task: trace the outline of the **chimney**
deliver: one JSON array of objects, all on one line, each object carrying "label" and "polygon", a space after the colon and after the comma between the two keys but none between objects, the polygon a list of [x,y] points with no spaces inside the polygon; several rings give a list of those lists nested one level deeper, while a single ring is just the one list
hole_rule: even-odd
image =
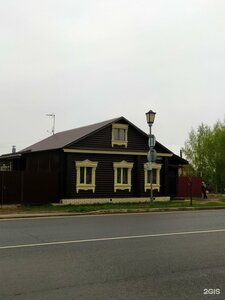
[{"label": "chimney", "polygon": [[180,156],[182,159],[183,155],[183,152],[181,148],[180,152]]},{"label": "chimney", "polygon": [[12,153],[16,153],[16,146],[14,144],[12,147]]}]

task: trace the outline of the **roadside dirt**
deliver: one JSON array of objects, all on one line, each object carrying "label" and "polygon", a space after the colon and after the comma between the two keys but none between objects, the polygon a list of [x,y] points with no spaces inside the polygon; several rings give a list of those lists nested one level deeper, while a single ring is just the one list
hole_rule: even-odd
[{"label": "roadside dirt", "polygon": [[19,205],[1,205],[0,208],[0,214],[6,214],[19,213],[23,213],[24,211],[24,209]]}]

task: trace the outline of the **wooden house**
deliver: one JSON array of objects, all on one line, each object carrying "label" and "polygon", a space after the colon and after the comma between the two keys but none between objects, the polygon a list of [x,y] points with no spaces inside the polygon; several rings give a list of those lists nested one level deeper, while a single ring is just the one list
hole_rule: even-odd
[{"label": "wooden house", "polygon": [[[120,117],[95,124],[57,133],[18,152],[0,156],[0,187],[2,187],[2,202],[31,203],[59,202],[63,200],[71,200],[78,201],[82,199],[107,199],[106,201],[120,198],[125,199],[149,197],[150,189],[149,173],[147,167],[148,135],[125,118]],[[153,165],[153,191],[155,196],[176,196],[177,190],[178,171],[181,166],[187,164],[187,161],[174,154],[160,143],[156,141],[157,160]]]}]

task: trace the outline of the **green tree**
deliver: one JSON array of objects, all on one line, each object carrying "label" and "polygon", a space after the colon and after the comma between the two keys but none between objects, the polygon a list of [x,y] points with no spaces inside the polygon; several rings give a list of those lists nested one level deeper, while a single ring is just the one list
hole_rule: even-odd
[{"label": "green tree", "polygon": [[213,132],[213,143],[215,151],[214,154],[214,165],[215,169],[214,178],[214,183],[216,190],[221,191],[219,192],[224,192],[225,184],[225,119],[223,123],[219,121],[215,124]]},{"label": "green tree", "polygon": [[189,162],[193,171],[194,175],[201,176],[203,180],[207,182],[212,190],[216,192],[224,192],[225,184],[225,119],[224,122],[218,121],[211,129],[209,126],[202,123],[195,131],[193,128],[189,134],[189,138],[185,143],[184,148],[182,149],[185,156]]}]

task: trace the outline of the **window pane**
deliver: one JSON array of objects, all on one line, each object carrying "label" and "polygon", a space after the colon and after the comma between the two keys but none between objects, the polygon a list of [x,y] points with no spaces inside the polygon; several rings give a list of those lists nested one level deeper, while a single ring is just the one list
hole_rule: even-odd
[{"label": "window pane", "polygon": [[86,184],[91,184],[92,182],[92,168],[91,167],[87,167],[86,170]]},{"label": "window pane", "polygon": [[[156,169],[153,169],[152,172],[152,183],[155,184],[156,184]],[[151,176],[150,178],[151,174],[151,171],[148,171],[147,174],[147,183],[151,183],[151,178],[150,180]]]},{"label": "window pane", "polygon": [[84,183],[84,167],[80,167],[80,183]]},{"label": "window pane", "polygon": [[152,181],[155,185],[157,183],[156,180],[156,169],[153,169],[153,181]]},{"label": "window pane", "polygon": [[125,133],[126,133],[125,129],[119,128],[114,128],[114,140],[126,141],[125,140]]},{"label": "window pane", "polygon": [[121,183],[121,168],[118,168],[117,171],[117,183]]},{"label": "window pane", "polygon": [[123,168],[123,184],[127,184],[128,182],[128,169],[127,168]]},{"label": "window pane", "polygon": [[147,173],[147,183],[150,183],[150,178],[151,174],[150,176],[151,173],[150,172],[152,171],[148,170]]},{"label": "window pane", "polygon": [[125,129],[119,129],[119,140],[125,141]]},{"label": "window pane", "polygon": [[118,128],[114,128],[114,140],[119,140],[119,129]]}]

